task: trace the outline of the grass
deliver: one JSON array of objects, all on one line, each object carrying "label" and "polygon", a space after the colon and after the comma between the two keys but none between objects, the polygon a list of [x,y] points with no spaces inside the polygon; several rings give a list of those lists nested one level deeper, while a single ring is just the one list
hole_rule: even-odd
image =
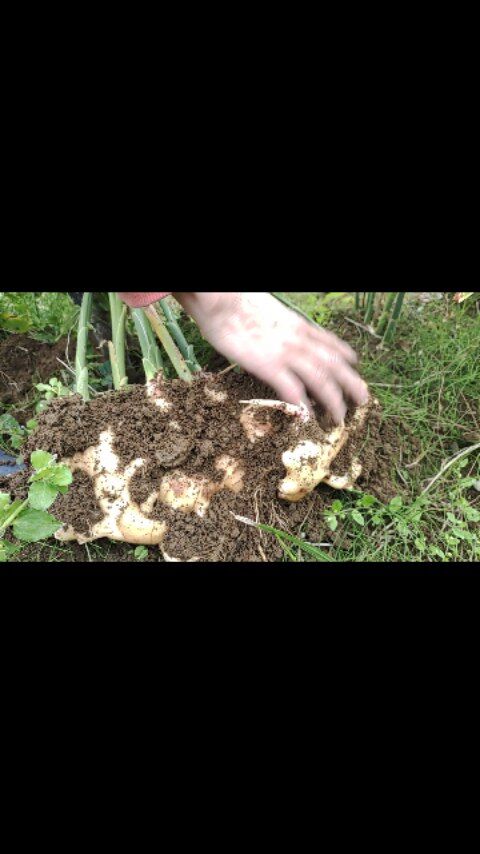
[{"label": "grass", "polygon": [[[458,306],[447,300],[419,306],[418,301],[407,297],[393,343],[387,348],[365,331],[346,322],[344,318],[354,316],[354,295],[282,292],[282,296],[294,303],[311,318],[342,335],[349,331],[349,339],[361,356],[362,372],[382,406],[384,418],[396,426],[400,438],[407,425],[420,443],[416,466],[408,468],[401,459],[392,459],[392,475],[401,482],[403,498],[385,506],[359,493],[332,494],[332,505],[325,512],[325,532],[335,530],[335,540],[324,545],[309,542],[308,523],[292,535],[278,529],[269,529],[269,534],[280,540],[288,562],[315,561],[380,562],[453,561],[472,561],[480,559],[480,453],[471,451],[447,470],[425,495],[421,494],[447,462],[464,449],[473,448],[480,440],[480,317],[472,306]],[[205,366],[211,358],[212,350],[189,319],[182,318],[181,326],[188,343],[193,344],[200,363]],[[63,562],[73,559],[70,546],[50,543],[41,546],[44,561]],[[115,560],[115,545],[94,543],[85,548],[85,561]]]},{"label": "grass", "polygon": [[[478,449],[454,464],[423,498],[421,493],[446,462],[464,448],[474,447],[480,440],[480,317],[471,310],[461,311],[450,302],[430,303],[420,311],[417,300],[408,300],[391,348],[376,349],[377,342],[367,333],[355,327],[355,346],[362,359],[362,373],[382,405],[384,417],[396,424],[400,435],[405,424],[412,430],[420,445],[419,462],[414,468],[403,467],[401,461],[391,461],[408,497],[399,507],[373,507],[362,511],[363,524],[357,523],[351,514],[361,497],[342,493],[344,518],[338,520],[338,531],[342,534],[328,553],[330,559],[352,561],[386,561],[452,560],[473,561],[480,557],[479,523],[480,519],[480,482],[480,456]],[[336,315],[331,301],[332,312],[327,324],[336,333],[341,315]],[[302,560],[305,550],[300,545],[295,557]],[[351,297],[351,312],[355,306]],[[346,540],[349,548],[342,547]]]}]

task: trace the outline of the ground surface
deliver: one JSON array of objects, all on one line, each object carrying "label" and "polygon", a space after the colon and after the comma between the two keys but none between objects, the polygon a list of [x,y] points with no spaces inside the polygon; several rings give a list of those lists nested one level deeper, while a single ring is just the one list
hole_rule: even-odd
[{"label": "ground surface", "polygon": [[25,405],[32,391],[35,382],[47,381],[62,369],[59,359],[64,362],[66,357],[67,339],[63,338],[57,343],[52,345],[43,343],[23,334],[9,336],[0,341],[0,401],[5,406],[16,405],[16,413],[26,412]]},{"label": "ground surface", "polygon": [[[286,474],[281,455],[306,440],[323,442],[330,430],[321,410],[315,410],[318,418],[305,425],[279,411],[252,410],[250,426],[270,431],[252,442],[241,421],[246,409],[239,401],[255,399],[274,399],[272,391],[243,373],[229,371],[224,375],[209,374],[199,378],[190,386],[180,380],[168,381],[157,388],[158,393],[170,401],[171,411],[163,414],[148,397],[144,386],[132,387],[120,395],[113,392],[100,395],[86,405],[79,396],[55,400],[38,419],[38,427],[25,444],[26,456],[39,447],[60,459],[72,458],[99,444],[101,434],[111,430],[113,437],[112,451],[119,459],[119,471],[124,471],[135,460],[141,459],[145,462],[130,481],[130,495],[139,507],[157,492],[162,479],[172,477],[179,470],[188,478],[207,478],[214,486],[223,482],[224,474],[216,468],[218,460],[225,456],[239,462],[239,491],[222,488],[211,502],[205,517],[171,510],[158,499],[148,512],[148,518],[167,524],[167,534],[162,545],[169,556],[182,560],[198,559],[243,562],[279,560],[284,552],[276,538],[239,521],[239,517],[278,527],[295,537],[300,522],[308,539],[325,535],[324,511],[335,497],[335,490],[325,486],[294,506],[277,497],[277,487]],[[388,422],[383,422],[380,409],[373,404],[368,418],[359,430],[354,430],[350,417],[346,419],[350,438],[330,469],[333,475],[341,476],[350,471],[354,457],[362,460],[363,469],[357,485],[381,501],[390,501],[398,493],[392,461],[395,457],[396,436]],[[81,536],[89,537],[92,529],[103,517],[91,480],[85,473],[76,471],[73,487],[52,506],[52,512]],[[406,460],[413,460],[418,448],[408,430],[402,440],[402,449]],[[27,472],[10,483],[14,497],[24,500]]]},{"label": "ground surface", "polygon": [[[266,559],[307,560],[387,561],[454,560],[472,561],[479,558],[480,465],[478,452],[469,452],[480,440],[480,317],[441,299],[408,301],[393,345],[386,349],[363,325],[350,297],[336,294],[321,300],[311,293],[285,295],[298,302],[307,313],[351,342],[360,354],[362,371],[382,406],[381,422],[373,426],[364,446],[366,473],[357,493],[338,493],[322,485],[300,505],[288,506],[259,520],[268,527],[257,536]],[[58,375],[59,358],[64,359],[65,343],[50,347],[15,335],[0,341],[0,383],[0,398],[4,409],[20,419],[32,397],[29,381],[34,366],[45,381],[48,373]],[[157,549],[139,550],[107,541],[81,546],[51,542],[26,547],[15,559],[56,561],[159,560]],[[463,456],[443,473],[429,490],[429,485],[451,459],[464,452]],[[206,346],[210,368],[216,364]]]}]

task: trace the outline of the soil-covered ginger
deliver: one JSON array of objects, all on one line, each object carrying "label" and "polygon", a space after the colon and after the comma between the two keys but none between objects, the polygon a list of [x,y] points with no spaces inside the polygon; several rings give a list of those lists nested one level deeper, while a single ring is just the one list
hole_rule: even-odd
[{"label": "soil-covered ginger", "polygon": [[56,535],[59,540],[86,543],[103,538],[161,548],[166,560],[173,560],[186,553],[181,538],[191,538],[190,560],[210,559],[217,554],[215,542],[223,544],[222,559],[230,559],[238,546],[238,519],[246,517],[260,522],[258,509],[260,497],[275,504],[301,502],[322,482],[336,489],[352,489],[362,472],[362,461],[354,454],[347,458],[344,470],[333,469],[335,460],[365,424],[372,409],[378,409],[378,401],[372,400],[348,414],[346,422],[332,428],[325,424],[320,409],[309,410],[275,400],[271,390],[247,375],[231,371],[223,375],[200,375],[189,385],[177,380],[165,382],[161,379],[118,393],[106,393],[86,403],[77,397],[56,400],[40,418],[39,428],[30,438],[30,443],[53,453],[74,472],[74,481],[67,496],[60,496],[54,511],[65,525]]}]

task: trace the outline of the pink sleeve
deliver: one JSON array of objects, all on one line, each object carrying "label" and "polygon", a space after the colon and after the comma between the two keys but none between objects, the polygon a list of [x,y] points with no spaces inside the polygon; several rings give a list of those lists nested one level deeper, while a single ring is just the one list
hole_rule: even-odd
[{"label": "pink sleeve", "polygon": [[171,292],[119,292],[120,298],[132,308],[143,308],[167,296],[171,295]]}]

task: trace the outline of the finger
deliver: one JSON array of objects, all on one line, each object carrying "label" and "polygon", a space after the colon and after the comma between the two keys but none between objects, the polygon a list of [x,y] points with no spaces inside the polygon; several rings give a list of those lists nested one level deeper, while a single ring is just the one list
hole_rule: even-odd
[{"label": "finger", "polygon": [[340,362],[332,367],[332,373],[338,385],[342,388],[344,395],[356,405],[361,406],[365,405],[368,401],[369,397],[369,393],[368,386],[358,373],[349,366]]},{"label": "finger", "polygon": [[[336,353],[331,350],[327,352],[322,350],[314,351],[309,359],[303,357],[295,361],[293,366],[296,372],[304,382],[312,396],[324,403],[324,387],[330,394],[333,386],[338,392],[332,398],[338,405],[338,394],[342,396],[343,406],[346,414],[345,398],[349,398],[357,405],[364,405],[368,400],[369,395],[367,385],[352,367],[347,363]],[[341,412],[339,407],[336,412]]]},{"label": "finger", "polygon": [[302,377],[305,372],[308,377],[308,387],[310,388],[315,385],[315,381],[321,381],[325,378],[331,378],[339,384],[345,393],[355,404],[360,405],[366,403],[368,399],[368,388],[353,367],[344,359],[342,354],[336,349],[317,344],[307,355],[303,353],[295,362],[293,366]]},{"label": "finger", "polygon": [[303,403],[307,405],[311,410],[311,406],[305,386],[301,379],[292,371],[288,369],[283,369],[273,377],[269,373],[268,377],[259,375],[259,378],[269,384],[276,392],[282,401],[296,405]]},{"label": "finger", "polygon": [[358,364],[358,357],[354,350],[350,346],[350,345],[340,339],[335,335],[327,330],[311,328],[309,326],[310,336],[311,340],[327,349],[332,349],[350,363],[353,364]]},{"label": "finger", "polygon": [[311,386],[306,383],[312,397],[323,406],[326,412],[333,420],[336,424],[340,424],[344,422],[347,412],[347,405],[342,390],[333,379],[325,378],[322,383],[317,382]]},{"label": "finger", "polygon": [[119,296],[129,307],[134,308],[146,307],[163,298],[170,295],[170,292],[119,292]]}]

